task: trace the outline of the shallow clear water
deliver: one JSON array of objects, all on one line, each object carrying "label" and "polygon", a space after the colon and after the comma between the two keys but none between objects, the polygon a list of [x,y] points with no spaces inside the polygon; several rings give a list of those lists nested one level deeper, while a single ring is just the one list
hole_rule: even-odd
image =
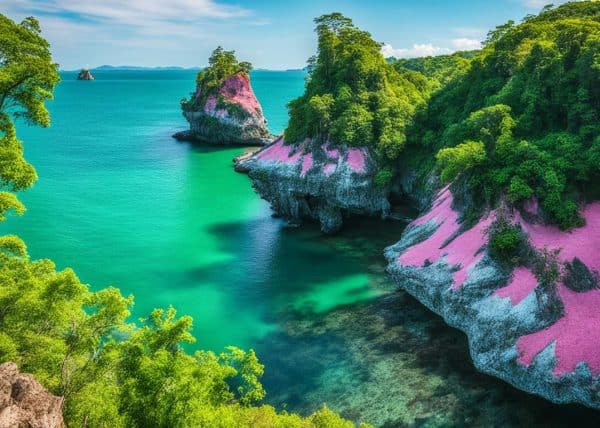
[{"label": "shallow clear water", "polygon": [[[450,329],[403,292],[395,292],[386,275],[382,249],[400,238],[403,223],[359,220],[334,237],[322,236],[314,225],[292,230],[272,216],[267,203],[256,197],[246,176],[233,172],[231,159],[244,150],[239,148],[194,147],[174,141],[170,134],[187,126],[179,110],[179,99],[193,91],[194,71],[108,71],[95,73],[97,81],[76,82],[74,73],[65,73],[50,106],[53,123],[50,129],[19,127],[19,137],[25,142],[26,156],[36,167],[40,177],[34,188],[21,195],[29,212],[0,225],[0,233],[17,233],[25,239],[33,258],[51,257],[60,268],[70,266],[95,289],[113,284],[136,297],[134,316],[145,316],[152,308],[173,305],[183,314],[193,315],[197,347],[219,350],[231,344],[245,348],[253,347],[267,367],[264,379],[270,403],[307,413],[324,402],[348,417],[368,420],[382,426],[497,425],[562,425],[574,417],[584,420],[598,415],[577,407],[558,407],[518,392],[497,380],[476,373],[469,360],[466,341],[460,333]],[[303,73],[254,71],[252,81],[273,132],[282,132],[287,120],[285,104],[303,91]]]}]

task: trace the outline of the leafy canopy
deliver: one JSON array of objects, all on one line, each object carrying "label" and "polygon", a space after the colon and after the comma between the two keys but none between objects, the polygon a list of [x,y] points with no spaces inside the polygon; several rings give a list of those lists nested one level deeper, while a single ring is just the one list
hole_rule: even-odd
[{"label": "leafy canopy", "polygon": [[372,147],[380,156],[394,159],[402,152],[406,139],[405,133],[417,106],[423,103],[430,88],[427,79],[419,73],[405,69],[399,70],[387,63],[380,52],[381,44],[373,40],[368,32],[358,29],[351,20],[339,13],[332,13],[315,19],[318,44],[317,54],[309,60],[309,70],[304,95],[289,103],[290,119],[285,135],[287,143],[298,143],[307,137],[340,145]]},{"label": "leafy canopy", "polygon": [[0,14],[0,183],[4,190],[0,192],[0,221],[5,219],[6,211],[13,210],[20,214],[26,209],[12,192],[23,190],[31,186],[37,178],[34,168],[24,159],[22,144],[17,138],[14,120],[19,118],[32,125],[46,126],[50,124],[49,114],[44,104],[46,100],[52,99],[52,93],[55,86],[60,80],[57,71],[58,65],[53,63],[47,41],[42,37],[38,21],[32,17],[26,18],[19,24]]},{"label": "leafy canopy", "polygon": [[[557,8],[546,7],[538,16],[528,16],[519,26],[510,21],[490,32],[484,48],[472,60],[466,73],[450,81],[433,95],[426,108],[417,115],[409,139],[413,152],[440,153],[437,157],[443,180],[454,178],[458,172],[469,172],[460,176],[467,185],[476,204],[481,207],[493,205],[504,195],[517,205],[534,196],[538,199],[549,220],[566,229],[580,225],[583,221],[578,212],[579,203],[600,198],[600,115],[600,2],[578,2],[563,5]],[[483,142],[486,159],[474,165],[469,162],[458,162],[458,156],[449,162],[449,154],[458,154],[468,141]]]}]

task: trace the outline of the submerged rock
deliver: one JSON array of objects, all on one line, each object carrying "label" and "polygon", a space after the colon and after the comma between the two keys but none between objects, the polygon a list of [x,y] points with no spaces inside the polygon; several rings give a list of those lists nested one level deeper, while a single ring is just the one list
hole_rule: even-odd
[{"label": "submerged rock", "polygon": [[509,221],[520,228],[527,235],[534,254],[548,254],[547,250],[560,250],[554,260],[568,276],[562,274],[553,282],[531,270],[532,261],[516,268],[497,262],[488,252],[488,228],[499,214],[495,211],[490,212],[471,228],[465,230],[460,223],[460,212],[455,208],[453,193],[446,187],[438,195],[429,211],[410,224],[399,242],[384,251],[389,263],[388,270],[397,284],[421,301],[426,306],[443,317],[448,324],[464,331],[468,335],[471,355],[477,368],[483,372],[497,376],[523,390],[540,395],[556,403],[577,402],[600,410],[600,291],[597,287],[600,264],[600,203],[589,204],[584,211],[586,226],[569,232],[527,221],[516,211],[509,211]]},{"label": "submerged rock", "polygon": [[385,216],[389,214],[390,206],[387,197],[387,188],[376,186],[374,177],[377,171],[377,164],[367,148],[336,147],[308,139],[297,145],[286,145],[282,136],[277,140],[241,163],[242,167],[248,170],[254,187],[261,197],[268,201],[276,213],[287,219],[291,224],[298,225],[306,218],[313,219],[319,222],[323,232],[334,232],[342,226],[344,215],[353,214],[376,216]]},{"label": "submerged rock", "polygon": [[95,79],[91,72],[90,71],[86,69],[82,69],[79,73],[77,77],[77,80],[93,80]]},{"label": "submerged rock", "polygon": [[202,92],[206,89],[199,86],[190,100],[182,103],[183,114],[191,126],[189,130],[176,133],[172,136],[179,140],[184,140],[220,144],[264,145],[271,141],[273,137],[268,130],[266,120],[263,114],[262,109],[251,87],[248,73],[240,72],[223,80],[216,92],[206,96]]},{"label": "submerged rock", "polygon": [[15,363],[8,362],[0,365],[0,428],[26,427],[35,428],[59,428],[64,427],[62,412],[63,399],[52,394],[36,381],[32,375],[20,373]]}]

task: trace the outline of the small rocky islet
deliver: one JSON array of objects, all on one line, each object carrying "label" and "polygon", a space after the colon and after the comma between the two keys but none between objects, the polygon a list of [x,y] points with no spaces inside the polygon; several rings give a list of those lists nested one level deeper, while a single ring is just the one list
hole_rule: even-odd
[{"label": "small rocky islet", "polygon": [[90,70],[86,69],[82,69],[78,74],[76,79],[79,80],[95,80],[95,78],[92,74]]},{"label": "small rocky islet", "polygon": [[[239,161],[239,167],[248,173],[256,192],[270,203],[274,211],[295,226],[307,220],[318,222],[325,234],[339,230],[347,217],[359,215],[388,217],[394,213],[391,201],[405,200],[422,211],[420,216],[409,224],[397,243],[385,249],[389,272],[394,282],[451,325],[466,332],[473,361],[478,370],[498,377],[524,391],[539,395],[555,403],[578,403],[600,410],[600,208],[597,185],[600,174],[600,158],[595,159],[600,128],[588,120],[585,131],[569,123],[562,127],[549,124],[544,135],[534,125],[524,130],[527,117],[514,115],[527,100],[503,95],[518,85],[534,84],[527,73],[544,66],[524,34],[535,34],[539,43],[551,43],[557,55],[569,48],[560,43],[569,24],[590,36],[600,21],[600,5],[586,2],[549,9],[519,25],[503,29],[480,52],[385,63],[382,59],[370,69],[387,69],[387,77],[396,72],[407,81],[397,89],[412,90],[416,72],[435,82],[433,89],[422,91],[422,113],[406,112],[411,126],[435,123],[414,137],[407,125],[399,153],[390,157],[386,135],[374,143],[343,142],[337,135],[354,137],[364,125],[368,139],[374,132],[365,121],[391,121],[347,101],[339,101],[348,91],[367,100],[376,96],[372,89],[352,87],[354,76],[317,86],[327,58],[318,56],[303,96],[290,104],[290,125],[285,134],[263,149]],[[588,185],[583,187],[566,176],[550,191],[552,176],[542,172],[525,177],[514,168],[528,168],[541,150],[558,160],[572,143],[580,147]],[[492,105],[466,100],[480,107],[455,116],[456,123],[427,118],[427,114],[443,115],[443,97],[460,99],[460,90],[467,94],[476,85],[493,78],[505,83],[492,89],[509,104]],[[483,201],[474,190],[479,184],[477,175],[510,158],[509,154],[497,155],[504,146],[532,160],[510,159],[501,174],[513,174],[504,187],[499,187]],[[337,37],[347,49],[357,41],[347,34],[361,31],[337,16],[336,24],[349,30],[345,34],[319,23],[321,37]],[[517,51],[529,45],[527,58],[515,58],[505,71],[498,69],[498,59],[508,51]],[[583,39],[579,62],[581,68],[591,67],[584,57],[596,51],[592,39]],[[436,133],[455,144],[416,143],[419,134],[430,140]],[[573,87],[588,88],[591,82],[580,75],[569,78]],[[547,103],[552,91],[540,92],[530,108]],[[306,122],[320,117],[329,124],[314,126]],[[600,99],[589,91],[588,110]],[[519,137],[540,141],[534,150]],[[379,87],[390,87],[383,71]],[[567,187],[575,199],[564,203]],[[337,98],[328,91],[339,87]],[[299,131],[290,128],[303,121]],[[566,103],[565,114],[574,106]],[[583,24],[568,20],[579,17]],[[338,58],[345,58],[342,46]],[[338,67],[348,66],[340,59]],[[561,169],[549,174],[564,174]]]},{"label": "small rocky islet", "polygon": [[183,115],[190,124],[190,129],[176,133],[172,136],[178,140],[207,143],[219,145],[244,145],[257,146],[266,144],[272,141],[273,137],[268,130],[267,122],[263,114],[262,109],[251,87],[249,73],[252,67],[250,63],[237,61],[233,51],[226,51],[219,47],[213,53],[209,61],[210,65],[198,73],[196,90],[189,98],[181,101]]}]

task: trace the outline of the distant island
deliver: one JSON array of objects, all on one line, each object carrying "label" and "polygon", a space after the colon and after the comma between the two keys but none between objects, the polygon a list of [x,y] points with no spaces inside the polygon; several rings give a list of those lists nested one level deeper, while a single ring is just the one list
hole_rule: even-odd
[{"label": "distant island", "polygon": [[95,79],[91,72],[87,69],[82,69],[79,73],[77,77],[77,80],[93,80]]}]

